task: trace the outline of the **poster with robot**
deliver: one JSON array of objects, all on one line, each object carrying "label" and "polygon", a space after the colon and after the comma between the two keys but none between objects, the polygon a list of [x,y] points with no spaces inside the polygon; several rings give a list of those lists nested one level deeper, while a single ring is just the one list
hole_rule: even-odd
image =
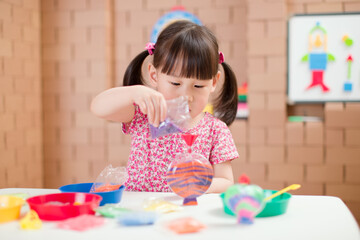
[{"label": "poster with robot", "polygon": [[349,102],[360,101],[360,13],[351,13],[347,14],[300,15],[292,16],[288,22],[288,104],[304,102]]}]

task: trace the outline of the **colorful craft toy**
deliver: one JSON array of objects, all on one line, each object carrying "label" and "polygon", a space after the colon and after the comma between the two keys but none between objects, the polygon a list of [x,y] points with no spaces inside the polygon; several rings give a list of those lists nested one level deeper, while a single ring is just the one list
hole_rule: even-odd
[{"label": "colorful craft toy", "polygon": [[191,147],[195,140],[198,135],[184,134],[182,136],[189,148],[187,153],[182,153],[177,155],[172,163],[171,163],[167,172],[167,181],[169,185],[173,192],[180,196],[184,198],[183,205],[197,205],[197,201],[196,198],[200,196],[206,192],[210,186],[212,181],[213,175],[213,170],[211,165],[205,157],[199,154],[191,152]]}]

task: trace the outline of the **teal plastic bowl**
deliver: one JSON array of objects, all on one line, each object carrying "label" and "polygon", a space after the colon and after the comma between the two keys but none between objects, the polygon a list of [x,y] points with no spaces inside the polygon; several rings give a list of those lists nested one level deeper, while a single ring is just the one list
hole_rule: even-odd
[{"label": "teal plastic bowl", "polygon": [[[290,199],[292,195],[288,193],[284,193],[266,202],[264,209],[255,217],[268,217],[280,215],[284,214],[287,210],[288,204]],[[222,200],[223,204],[223,209],[225,213],[233,216],[235,215],[226,205],[224,201],[224,193],[221,193],[220,196]],[[264,190],[265,197],[267,197],[277,192],[277,190]]]}]

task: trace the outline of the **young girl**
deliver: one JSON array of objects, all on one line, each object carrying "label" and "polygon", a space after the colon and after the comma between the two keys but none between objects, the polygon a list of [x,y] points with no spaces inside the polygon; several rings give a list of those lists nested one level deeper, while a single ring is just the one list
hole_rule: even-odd
[{"label": "young girl", "polygon": [[[192,151],[201,154],[213,165],[214,177],[208,193],[217,193],[225,191],[233,182],[231,163],[238,155],[235,145],[228,127],[234,120],[237,109],[237,89],[236,78],[229,66],[225,63],[223,54],[219,53],[217,41],[215,37],[208,28],[186,21],[177,21],[164,29],[158,37],[156,44],[148,44],[146,50],[135,57],[128,67],[124,76],[124,86],[110,89],[103,92],[96,96],[91,105],[91,109],[94,114],[100,117],[111,121],[122,122],[123,133],[131,135],[131,151],[127,167],[129,178],[126,184],[128,191],[171,191],[166,180],[166,173],[169,165],[176,154],[186,151],[187,147],[179,132],[150,140],[149,123],[156,126],[165,119],[167,106],[165,101],[187,95],[191,119],[190,128],[186,133],[199,135],[192,147]],[[223,86],[214,106],[214,111],[217,118],[210,114],[203,111],[209,100],[210,93],[214,92],[221,73],[218,69],[221,63],[225,74]],[[145,82],[141,70],[144,59],[150,55],[151,59],[147,67],[147,86],[143,86]]]}]

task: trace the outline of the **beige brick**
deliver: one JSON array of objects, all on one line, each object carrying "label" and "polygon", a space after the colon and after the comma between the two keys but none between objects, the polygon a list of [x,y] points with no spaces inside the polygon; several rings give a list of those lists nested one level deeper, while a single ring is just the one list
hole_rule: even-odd
[{"label": "beige brick", "polygon": [[93,26],[91,27],[97,26],[97,27],[106,25],[105,24],[105,11],[95,10],[91,10],[87,11],[79,11],[74,13],[74,26],[79,27],[86,27]]},{"label": "beige brick", "polygon": [[9,57],[13,56],[12,47],[12,45],[11,41],[10,41],[6,39],[0,39],[0,57]]},{"label": "beige brick", "polygon": [[280,74],[286,73],[286,60],[285,56],[269,56],[267,57],[266,58],[266,72],[271,73],[282,73]]},{"label": "beige brick", "polygon": [[328,129],[328,127],[325,131],[325,145],[328,146],[343,146],[344,144],[345,139],[344,138],[344,130],[340,129]]},{"label": "beige brick", "polygon": [[230,130],[232,134],[234,141],[237,144],[243,144],[247,143],[247,122],[242,120],[235,120],[231,126],[230,125]]},{"label": "beige brick", "polygon": [[105,57],[105,46],[103,45],[98,45],[84,44],[80,44],[82,45],[77,45],[74,52],[74,59],[77,60],[87,60],[104,59]]},{"label": "beige brick", "polygon": [[[200,2],[200,1],[185,0],[181,0],[181,5],[185,7],[185,9],[194,8],[200,8],[205,6],[214,7],[214,1],[210,0],[204,0]],[[229,1],[223,1],[218,5],[216,5],[222,7],[227,6],[227,4]]]},{"label": "beige brick", "polygon": [[57,9],[60,10],[86,10],[87,8],[87,1],[85,0],[78,0],[74,1],[70,0],[62,0],[57,2]]},{"label": "beige brick", "polygon": [[159,10],[153,10],[137,9],[139,10],[134,10],[130,12],[129,17],[129,26],[134,27],[145,27],[143,26],[153,27],[153,26],[161,16],[161,14]]},{"label": "beige brick", "polygon": [[285,72],[284,74],[278,73],[255,73],[253,74],[248,74],[249,89],[250,91],[275,92],[285,92],[286,90],[286,81]]},{"label": "beige brick", "polygon": [[49,94],[60,93],[62,94],[67,93],[71,93],[72,91],[72,80],[73,79],[69,78],[62,77],[61,80],[56,79],[52,79],[47,77],[48,78],[44,78],[43,85],[43,91]]},{"label": "beige brick", "polygon": [[255,146],[257,145],[264,146],[265,144],[265,128],[249,128],[249,137],[248,141],[251,146]]},{"label": "beige brick", "polygon": [[88,162],[91,160],[99,160],[103,161],[106,159],[104,159],[106,155],[105,148],[105,146],[97,145],[76,145],[75,148],[75,160],[78,161]]},{"label": "beige brick", "polygon": [[246,24],[247,20],[247,15],[246,10],[247,12],[246,6],[241,6],[239,7],[232,7],[233,13],[233,23],[238,24]]},{"label": "beige brick", "polygon": [[326,147],[326,155],[325,153],[327,163],[338,164],[344,164],[360,166],[359,158],[360,160],[360,149],[355,147]]},{"label": "beige brick", "polygon": [[28,129],[30,130],[26,130],[24,136],[25,134],[25,144],[29,146],[37,146],[42,144],[42,134],[40,130],[41,129]]},{"label": "beige brick", "polygon": [[295,163],[311,163],[309,164],[319,163],[319,164],[324,162],[324,151],[323,147],[312,147],[294,146],[290,146],[288,147],[287,156],[288,162]]},{"label": "beige brick", "polygon": [[285,132],[284,128],[268,128],[267,131],[267,145],[270,146],[283,146],[285,143]]},{"label": "beige brick", "polygon": [[[297,181],[296,184],[300,184],[301,186],[300,188],[295,191],[290,192],[291,194],[296,195],[324,195],[325,193],[324,188],[324,184],[320,183],[308,183],[300,181]],[[291,183],[286,184],[289,185],[293,183]]]},{"label": "beige brick", "polygon": [[88,93],[86,94],[93,93],[98,93],[108,88],[107,83],[104,81],[99,81],[98,78],[84,78],[80,77],[75,79],[75,93],[77,94],[81,94]]},{"label": "beige brick", "polygon": [[20,24],[16,24],[12,22],[10,22],[2,25],[3,37],[4,39],[13,40],[18,40],[18,41],[22,40],[22,29]]},{"label": "beige brick", "polygon": [[93,115],[92,113],[88,112],[78,112],[80,113],[75,113],[75,126],[78,127],[99,127],[104,126],[105,122],[105,120],[99,118]]},{"label": "beige brick", "polygon": [[11,131],[7,131],[5,134],[6,147],[9,149],[15,149],[21,147],[23,147],[25,142],[23,135],[23,133],[19,130],[15,130]]},{"label": "beige brick", "polygon": [[270,55],[282,56],[286,54],[286,39],[284,38],[274,37],[272,38],[254,38],[248,39],[248,50],[249,56],[272,56]]},{"label": "beige brick", "polygon": [[118,1],[114,1],[115,6],[115,10],[118,11],[132,10],[137,9],[142,9],[144,7],[143,4],[144,1],[140,0],[132,0],[134,1],[130,1],[125,4],[122,3],[124,2]]},{"label": "beige brick", "polygon": [[341,165],[336,165],[332,164],[326,165],[320,165],[308,164],[306,167],[306,180],[307,182],[324,183],[328,184],[329,183],[342,183],[344,177],[343,174],[343,166]]},{"label": "beige brick", "polygon": [[328,3],[312,3],[306,4],[306,13],[333,13],[342,12],[343,10],[342,3],[332,3],[326,2]]},{"label": "beige brick", "polygon": [[64,129],[60,129],[62,130],[59,132],[59,139],[61,144],[87,144],[89,141],[88,130],[85,128],[68,128]]},{"label": "beige brick", "polygon": [[[106,42],[106,29],[103,27],[91,27],[90,30],[90,36],[88,40],[91,45],[101,44],[105,44]],[[120,46],[116,46],[116,50],[118,47],[122,47]]]},{"label": "beige brick", "polygon": [[4,20],[4,22],[8,23],[12,21],[11,5],[8,3],[4,2],[0,2],[0,19],[3,20]]},{"label": "beige brick", "polygon": [[359,188],[360,190],[360,185],[352,184],[345,185],[343,184],[327,184],[326,187],[326,195],[335,196],[339,197],[340,198],[344,201],[355,201],[360,202],[360,193]]},{"label": "beige brick", "polygon": [[350,183],[359,184],[360,182],[360,166],[352,166],[346,165],[345,168],[345,181],[346,183]]},{"label": "beige brick", "polygon": [[268,167],[268,180],[271,181],[282,181],[293,182],[302,181],[304,177],[304,166],[299,164],[276,164],[270,163]]},{"label": "beige brick", "polygon": [[147,9],[152,10],[156,9],[168,11],[177,4],[176,0],[158,0],[156,1],[147,1],[146,8]]},{"label": "beige brick", "polygon": [[248,61],[247,68],[247,72],[250,73],[265,73],[265,65],[266,59],[263,57],[250,57],[246,60]]},{"label": "beige brick", "polygon": [[245,25],[230,24],[226,24],[220,28],[217,28],[216,31],[216,35],[220,41],[234,41],[245,40],[246,38],[245,33],[244,35],[245,29]]},{"label": "beige brick", "polygon": [[345,129],[345,145],[348,146],[360,146],[360,129]]},{"label": "beige brick", "polygon": [[67,28],[71,27],[72,23],[71,18],[71,12],[69,11],[56,11],[54,12],[43,12],[41,15],[42,19],[41,17],[42,28],[43,28],[45,32],[47,28],[60,27],[67,27]]},{"label": "beige brick", "polygon": [[99,144],[97,145],[103,144],[107,144],[106,137],[106,133],[104,128],[100,127],[92,127],[90,130],[90,143],[93,144]]},{"label": "beige brick", "polygon": [[264,38],[265,38],[265,21],[259,20],[261,21],[251,21],[247,22],[247,36],[249,39]]},{"label": "beige brick", "polygon": [[268,93],[267,96],[267,102],[266,100],[267,105],[266,108],[270,110],[277,110],[286,111],[286,97],[285,93]]},{"label": "beige brick", "polygon": [[[344,11],[347,12],[352,12],[356,11],[359,12],[360,10],[360,3],[356,2],[346,2],[342,3],[344,4]],[[358,221],[360,221],[359,219]]]},{"label": "beige brick", "polygon": [[44,46],[42,49],[42,56],[44,60],[55,60],[68,61],[72,59],[72,53],[71,46],[69,45],[59,45],[57,46]]},{"label": "beige brick", "polygon": [[115,123],[111,123],[107,124],[107,133],[106,131],[107,138],[107,142],[110,144],[114,144],[114,145],[123,143],[122,142],[122,134],[123,136],[121,129],[121,124]]},{"label": "beige brick", "polygon": [[271,190],[280,190],[287,186],[286,185],[284,181],[271,181],[267,180],[263,181],[257,180],[254,184],[258,185],[264,189]]},{"label": "beige brick", "polygon": [[360,103],[350,102],[346,103],[345,104],[345,110],[354,111],[360,111]]},{"label": "beige brick", "polygon": [[263,3],[255,2],[248,2],[248,18],[252,20],[267,19],[284,19],[286,16],[286,9],[285,2],[281,1],[283,2],[261,2]]},{"label": "beige brick", "polygon": [[45,79],[44,82],[50,78],[55,77],[57,74],[57,63],[56,65],[55,61],[42,61],[41,66],[42,64],[41,71],[42,75]]},{"label": "beige brick", "polygon": [[249,92],[247,96],[248,98],[247,100],[249,109],[253,110],[254,109],[259,110],[263,110],[267,107],[265,107],[266,101],[265,94],[263,93]]},{"label": "beige brick", "polygon": [[199,9],[198,16],[202,21],[207,23],[208,24],[214,23],[221,24],[229,24],[230,22],[230,10],[231,9],[222,7],[216,8],[203,7]]},{"label": "beige brick", "polygon": [[126,165],[130,151],[130,145],[109,145],[107,150],[108,152],[108,161],[114,165]]},{"label": "beige brick", "polygon": [[286,142],[288,146],[302,146],[304,143],[304,124],[301,122],[287,122],[286,125]]},{"label": "beige brick", "polygon": [[26,10],[22,8],[18,8],[14,7],[13,9],[12,7],[12,14],[13,22],[20,25],[29,23],[31,18],[30,11]]},{"label": "beige brick", "polygon": [[249,122],[249,126],[254,127],[259,127],[263,126],[264,127],[280,127],[284,126],[285,122],[285,111],[279,110],[254,110],[250,109],[250,112],[248,120]]},{"label": "beige brick", "polygon": [[[245,145],[238,145],[236,146],[237,150],[238,154],[239,154],[239,158],[236,159],[232,161],[232,164],[236,166],[235,167],[240,163],[244,163],[248,161],[247,158],[248,160],[248,153],[247,146]],[[233,172],[235,173],[235,171],[233,168]]]},{"label": "beige brick", "polygon": [[40,95],[26,94],[24,94],[24,110],[28,112],[36,112],[40,113],[41,111],[41,100]]},{"label": "beige brick", "polygon": [[261,163],[257,163],[253,164],[244,163],[238,162],[240,163],[235,163],[235,159],[232,163],[234,175],[234,182],[237,183],[239,182],[239,178],[242,174],[246,174],[249,177],[252,184],[256,184],[258,180],[259,181],[264,181],[266,176],[266,169],[265,164]]},{"label": "beige brick", "polygon": [[[58,130],[54,128],[48,127],[44,127],[43,132],[43,137],[44,141],[43,143],[46,148],[50,145],[55,145],[59,144],[59,137]],[[48,150],[45,150],[45,158],[46,156],[46,151]],[[47,122],[45,121],[44,121],[45,123]]]},{"label": "beige brick", "polygon": [[275,37],[281,37],[286,38],[287,32],[287,22],[283,20],[270,20],[268,21],[267,22],[267,31],[266,36],[270,38]]},{"label": "beige brick", "polygon": [[78,27],[80,28],[61,28],[57,30],[58,41],[59,45],[64,44],[70,44],[72,43],[77,44],[81,43],[82,44],[87,43],[87,29],[83,27]]},{"label": "beige brick", "polygon": [[59,99],[59,110],[62,111],[72,111],[70,110],[77,111],[88,111],[90,107],[90,104],[89,104],[87,95],[83,94],[74,95],[72,94],[61,94],[61,96]]},{"label": "beige brick", "polygon": [[58,64],[58,70],[59,76],[64,77],[83,77],[87,76],[88,73],[87,64],[85,60],[75,60],[77,61],[66,62],[62,62]]},{"label": "beige brick", "polygon": [[324,132],[323,125],[325,125],[321,122],[306,122],[305,125],[305,144],[308,145],[318,146],[322,146],[324,142]]},{"label": "beige brick", "polygon": [[69,112],[47,112],[44,117],[44,123],[43,123],[45,127],[72,127],[73,125],[73,118],[71,113]]},{"label": "beige brick", "polygon": [[89,68],[91,77],[96,78],[100,77],[101,78],[106,78],[106,73],[107,67],[105,62],[103,61],[105,60],[93,60],[89,62],[91,63],[90,64]]},{"label": "beige brick", "polygon": [[16,95],[9,95],[5,96],[5,111],[11,113],[11,112],[15,112],[19,111],[24,110],[24,100],[23,96],[19,94],[14,94]]},{"label": "beige brick", "polygon": [[5,59],[4,62],[4,72],[6,76],[16,76],[23,75],[23,62],[18,60],[14,58],[10,59]]},{"label": "beige brick", "polygon": [[249,163],[284,163],[285,149],[284,147],[280,146],[250,146],[249,149]]},{"label": "beige brick", "polygon": [[[75,150],[73,146],[67,145],[56,144],[56,145],[47,144],[44,150],[45,165],[49,163],[56,163],[60,165],[62,161],[75,158]],[[43,140],[46,144],[49,137],[45,139]]]}]

